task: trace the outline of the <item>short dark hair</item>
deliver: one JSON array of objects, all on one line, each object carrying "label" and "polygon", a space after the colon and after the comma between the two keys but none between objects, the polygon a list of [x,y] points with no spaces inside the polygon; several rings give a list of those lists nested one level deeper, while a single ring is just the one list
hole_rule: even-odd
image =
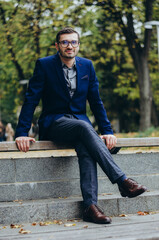
[{"label": "short dark hair", "polygon": [[60,39],[60,36],[64,34],[68,34],[75,33],[78,35],[78,42],[80,39],[79,33],[72,28],[70,27],[66,27],[64,28],[57,33],[56,38],[56,42],[58,43]]}]

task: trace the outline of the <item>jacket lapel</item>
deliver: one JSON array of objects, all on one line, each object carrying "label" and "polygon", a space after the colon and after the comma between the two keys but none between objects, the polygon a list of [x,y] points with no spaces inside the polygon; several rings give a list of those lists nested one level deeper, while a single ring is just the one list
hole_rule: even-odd
[{"label": "jacket lapel", "polygon": [[55,59],[55,64],[57,72],[60,82],[60,83],[68,97],[70,98],[70,96],[66,81],[64,77],[62,65],[61,60],[58,53],[57,52]]},{"label": "jacket lapel", "polygon": [[82,73],[81,68],[82,64],[79,58],[78,57],[74,58],[76,59],[76,63],[77,75],[77,86],[76,90],[74,94],[75,95],[80,87],[80,81],[82,77]]}]

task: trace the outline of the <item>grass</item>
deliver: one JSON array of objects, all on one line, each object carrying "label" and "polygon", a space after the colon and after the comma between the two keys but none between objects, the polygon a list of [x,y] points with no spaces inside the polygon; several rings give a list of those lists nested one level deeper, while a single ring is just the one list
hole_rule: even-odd
[{"label": "grass", "polygon": [[116,133],[115,136],[119,138],[132,138],[147,137],[159,137],[159,127],[155,128],[156,127],[152,127],[148,128],[146,131],[140,132],[141,131],[137,132],[121,133]]},{"label": "grass", "polygon": [[[140,131],[138,132],[121,133],[117,133],[114,135],[118,138],[132,138],[153,137],[159,137],[159,127],[155,128],[156,127],[151,127],[145,131],[141,132]],[[129,151],[133,152],[140,153],[144,151],[149,152],[154,152],[159,151],[159,148],[157,147],[141,147],[143,148],[139,147],[140,148],[136,147],[131,147],[133,148],[123,148],[119,151],[127,151],[125,152]]]}]

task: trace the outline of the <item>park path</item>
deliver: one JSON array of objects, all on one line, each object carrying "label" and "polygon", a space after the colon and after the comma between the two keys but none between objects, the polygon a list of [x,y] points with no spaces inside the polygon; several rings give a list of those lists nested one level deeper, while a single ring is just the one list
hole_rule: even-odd
[{"label": "park path", "polygon": [[[24,239],[33,240],[90,240],[103,240],[107,239],[116,240],[146,240],[151,239],[155,240],[159,239],[159,212],[155,212],[145,215],[140,215],[136,214],[132,215],[125,215],[117,217],[112,217],[112,224],[108,225],[99,225],[91,223],[84,222],[81,220],[76,220],[60,222],[48,222],[49,225],[40,226],[38,222],[34,227],[32,224],[23,224],[23,227],[19,228],[12,228],[8,225],[9,226],[0,226],[0,240],[20,240]],[[26,231],[30,231],[30,233],[24,234],[20,234],[19,232],[21,228],[25,229]]]}]

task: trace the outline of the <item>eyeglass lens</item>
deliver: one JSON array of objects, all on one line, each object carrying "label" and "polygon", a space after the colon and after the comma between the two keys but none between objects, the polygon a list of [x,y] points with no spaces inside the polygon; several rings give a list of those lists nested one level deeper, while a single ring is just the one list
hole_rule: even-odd
[{"label": "eyeglass lens", "polygon": [[62,47],[68,47],[69,46],[69,42],[72,46],[73,47],[77,47],[79,45],[78,41],[74,40],[70,41],[64,40],[58,43],[61,43]]}]

